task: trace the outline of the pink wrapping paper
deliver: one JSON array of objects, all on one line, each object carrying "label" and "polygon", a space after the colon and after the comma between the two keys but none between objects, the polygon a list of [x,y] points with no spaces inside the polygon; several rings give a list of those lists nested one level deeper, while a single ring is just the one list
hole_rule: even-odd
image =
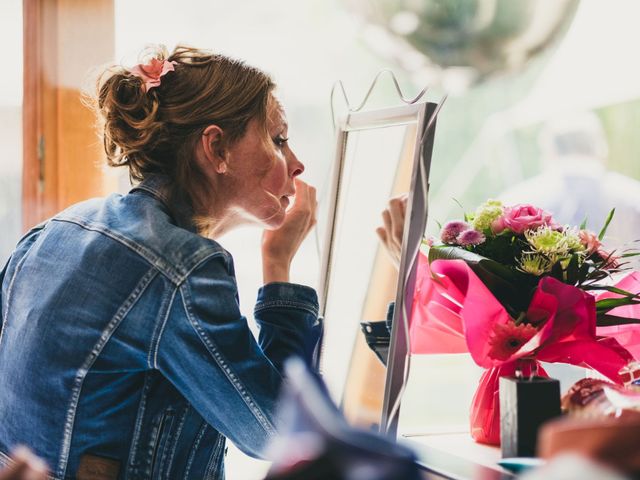
[{"label": "pink wrapping paper", "polygon": [[[636,359],[640,359],[640,326],[636,325],[622,325],[624,326],[601,327],[596,328],[598,335],[613,337],[633,355]],[[631,293],[640,293],[640,272],[634,271],[626,276],[615,285],[617,287]],[[627,318],[640,319],[640,305],[628,305],[611,310],[609,314]],[[608,298],[615,298],[619,295],[609,292],[605,292],[596,296],[597,300]]]},{"label": "pink wrapping paper", "polygon": [[[482,377],[472,402],[470,419],[472,437],[480,443],[499,444],[500,421],[498,391],[499,377],[513,375],[519,365],[525,375],[537,366],[538,374],[547,375],[536,362],[559,362],[589,367],[600,372],[616,383],[622,383],[619,372],[634,359],[633,355],[619,343],[618,338],[627,348],[636,349],[640,346],[639,329],[623,328],[613,331],[614,337],[596,336],[595,298],[582,290],[548,277],[542,279],[527,311],[527,317],[538,321],[541,327],[529,341],[507,358],[500,360],[489,356],[491,346],[490,339],[497,324],[511,324],[512,320],[504,308],[463,260],[436,260],[429,266],[426,256],[420,254],[416,286],[410,324],[411,352],[416,354],[431,353],[460,353],[468,351],[478,365],[488,369]],[[640,314],[639,308],[633,314]]]}]

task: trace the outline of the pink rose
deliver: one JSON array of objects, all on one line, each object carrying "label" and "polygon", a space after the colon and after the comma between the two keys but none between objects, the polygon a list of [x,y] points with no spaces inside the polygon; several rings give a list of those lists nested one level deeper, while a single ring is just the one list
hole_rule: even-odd
[{"label": "pink rose", "polygon": [[491,225],[490,226],[492,233],[497,234],[501,233],[503,231],[507,228],[504,221],[504,218],[501,214],[501,216],[492,221]]},{"label": "pink rose", "polygon": [[580,230],[579,235],[580,241],[587,250],[589,254],[596,252],[601,246],[601,242],[596,234],[588,230]]},{"label": "pink rose", "polygon": [[525,204],[521,204],[510,207],[505,207],[502,215],[492,222],[491,228],[494,233],[499,233],[506,229],[513,231],[517,235],[521,234],[526,230],[536,229],[542,226],[555,226],[556,224],[552,218],[552,215],[540,208]]}]

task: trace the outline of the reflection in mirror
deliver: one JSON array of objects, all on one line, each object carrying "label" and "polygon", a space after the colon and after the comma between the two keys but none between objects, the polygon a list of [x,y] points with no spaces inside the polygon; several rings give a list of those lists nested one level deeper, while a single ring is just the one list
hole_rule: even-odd
[{"label": "reflection in mirror", "polygon": [[[384,322],[389,304],[397,299],[398,284],[403,285],[407,275],[398,283],[398,269],[376,234],[376,228],[383,224],[382,211],[389,206],[389,199],[411,190],[412,179],[417,179],[414,160],[422,155],[417,138],[423,127],[425,104],[414,104],[398,108],[353,114],[340,125],[332,195],[334,204],[328,209],[330,220],[326,226],[325,277],[321,283],[321,310],[325,319],[324,350],[322,356],[322,370],[331,393],[341,404],[348,419],[354,423],[370,427],[379,425],[383,407],[386,371],[382,363],[367,346],[360,331],[360,322]],[[416,223],[421,225],[416,243],[422,237],[423,219]],[[411,196],[407,204],[407,219],[411,214]],[[420,214],[424,218],[424,211],[421,207]],[[403,235],[407,239],[407,228]]]},{"label": "reflection in mirror", "polygon": [[335,239],[325,314],[327,320],[325,336],[325,351],[323,355],[323,369],[330,389],[335,398],[341,398],[352,354],[352,349],[359,330],[359,322],[384,320],[388,303],[395,299],[397,279],[397,270],[382,247],[375,231],[382,222],[381,213],[392,196],[407,191],[409,186],[410,169],[415,141],[415,126],[402,125],[378,129],[349,132],[347,136],[339,206],[336,215]]}]

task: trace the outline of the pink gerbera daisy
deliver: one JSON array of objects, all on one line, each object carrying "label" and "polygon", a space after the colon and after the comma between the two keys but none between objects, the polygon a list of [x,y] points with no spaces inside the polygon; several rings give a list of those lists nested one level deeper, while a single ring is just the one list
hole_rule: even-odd
[{"label": "pink gerbera daisy", "polygon": [[496,324],[493,329],[493,334],[489,339],[489,343],[491,348],[488,354],[491,358],[498,360],[506,360],[514,354],[536,334],[538,330],[530,324],[524,324],[517,325],[513,322],[509,322],[505,324]]}]

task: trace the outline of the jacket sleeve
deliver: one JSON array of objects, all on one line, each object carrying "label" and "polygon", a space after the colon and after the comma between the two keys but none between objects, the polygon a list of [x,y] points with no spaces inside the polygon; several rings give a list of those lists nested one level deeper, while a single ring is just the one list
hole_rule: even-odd
[{"label": "jacket sleeve", "polygon": [[260,346],[256,341],[239,309],[236,283],[230,258],[223,255],[217,255],[202,263],[175,292],[156,355],[157,368],[167,377],[199,412],[207,422],[236,444],[241,450],[252,456],[260,457],[268,440],[275,432],[275,417],[282,379],[281,370],[283,359],[296,354],[311,365],[320,336],[321,326],[318,320],[318,305],[315,291],[308,287],[285,283],[268,284],[260,289],[256,306],[257,320],[260,326]]}]

